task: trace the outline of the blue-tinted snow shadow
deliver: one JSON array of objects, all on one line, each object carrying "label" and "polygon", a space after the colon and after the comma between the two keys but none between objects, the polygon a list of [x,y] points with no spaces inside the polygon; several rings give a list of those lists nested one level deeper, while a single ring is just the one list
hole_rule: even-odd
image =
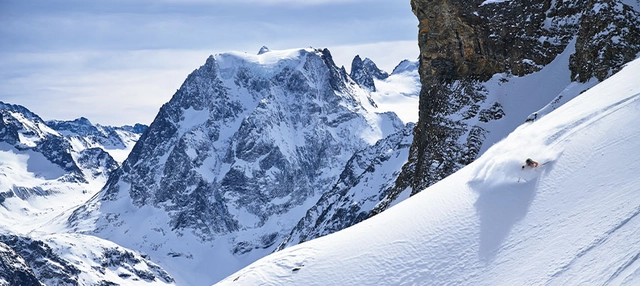
[{"label": "blue-tinted snow shadow", "polygon": [[475,204],[476,211],[480,220],[480,234],[479,255],[480,259],[490,262],[494,259],[498,251],[516,223],[525,217],[535,196],[535,191],[538,181],[537,178],[533,180],[493,185],[488,188],[480,183],[472,183],[468,184],[477,191],[480,195]]}]

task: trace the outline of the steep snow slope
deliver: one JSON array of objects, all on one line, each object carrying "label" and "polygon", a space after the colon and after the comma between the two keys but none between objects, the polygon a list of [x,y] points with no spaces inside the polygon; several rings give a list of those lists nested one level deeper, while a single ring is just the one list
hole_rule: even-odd
[{"label": "steep snow slope", "polygon": [[[640,129],[637,124],[640,108],[640,60],[634,60],[620,72],[535,122],[525,124],[489,149],[478,160],[415,196],[366,221],[340,232],[289,248],[266,257],[221,281],[219,285],[390,285],[413,284],[448,285],[590,285],[614,284],[635,285],[640,282],[640,199],[639,191]],[[521,169],[521,165],[528,156],[543,164],[536,169]]]}]

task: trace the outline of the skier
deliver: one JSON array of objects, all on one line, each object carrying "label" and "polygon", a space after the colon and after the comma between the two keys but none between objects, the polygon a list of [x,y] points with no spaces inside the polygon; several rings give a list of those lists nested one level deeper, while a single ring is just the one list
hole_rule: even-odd
[{"label": "skier", "polygon": [[523,169],[526,167],[528,167],[533,168],[538,167],[538,162],[534,161],[530,158],[528,158],[527,160],[526,158],[525,165],[522,166],[522,170]]},{"label": "skier", "polygon": [[537,112],[533,114],[533,117],[529,116],[525,121],[526,122],[534,122],[537,118]]}]

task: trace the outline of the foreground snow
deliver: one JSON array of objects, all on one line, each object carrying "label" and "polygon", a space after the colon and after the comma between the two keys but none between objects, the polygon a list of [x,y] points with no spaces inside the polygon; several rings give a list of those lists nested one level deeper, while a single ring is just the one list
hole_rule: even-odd
[{"label": "foreground snow", "polygon": [[[264,258],[221,281],[220,285],[384,285],[417,284],[446,285],[582,285],[621,284],[630,285],[640,282],[640,197],[637,193],[639,187],[640,129],[637,124],[640,107],[640,83],[636,80],[640,71],[640,60],[635,60],[620,72],[535,122],[521,126],[508,137],[487,150],[484,155],[470,165],[426,190],[373,218],[340,232],[289,248]],[[544,164],[534,170],[522,170],[521,165],[528,156]]]}]

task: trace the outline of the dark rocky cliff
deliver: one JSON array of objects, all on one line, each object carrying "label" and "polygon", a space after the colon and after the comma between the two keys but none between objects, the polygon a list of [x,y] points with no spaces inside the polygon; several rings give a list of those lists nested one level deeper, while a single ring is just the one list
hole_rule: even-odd
[{"label": "dark rocky cliff", "polygon": [[571,41],[575,40],[575,53],[571,55],[569,66],[572,74],[571,80],[584,82],[593,79],[602,80],[619,70],[623,64],[635,58],[640,50],[640,28],[638,11],[618,0],[564,1],[541,0],[527,1],[507,1],[496,3],[485,3],[481,0],[411,0],[411,8],[419,20],[418,35],[420,52],[419,69],[422,86],[419,105],[419,121],[414,130],[414,138],[408,161],[390,193],[390,197],[383,201],[375,213],[386,209],[385,201],[392,201],[395,194],[410,188],[414,194],[433,184],[473,161],[477,156],[488,131],[473,122],[485,122],[502,118],[504,113],[499,102],[489,102],[482,84],[498,73],[522,76],[540,70],[568,47]]}]

